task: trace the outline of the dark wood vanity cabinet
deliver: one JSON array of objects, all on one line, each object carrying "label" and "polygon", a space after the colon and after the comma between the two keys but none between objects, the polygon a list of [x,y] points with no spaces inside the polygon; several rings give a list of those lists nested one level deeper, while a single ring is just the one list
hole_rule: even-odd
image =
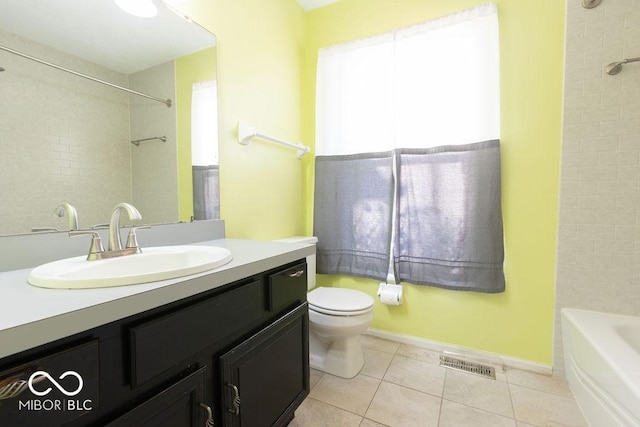
[{"label": "dark wood vanity cabinet", "polygon": [[[301,260],[230,284],[51,343],[0,360],[0,426],[109,426],[113,427],[166,426],[285,426],[293,418],[295,410],[309,392],[308,335],[308,310],[306,300],[306,263]],[[35,371],[47,372],[49,377],[40,374],[30,388],[29,377]],[[10,396],[9,387],[17,388],[21,380],[22,391]],[[34,395],[33,390],[41,394],[50,387],[50,395]],[[206,276],[191,280],[207,280]]]},{"label": "dark wood vanity cabinet", "polygon": [[225,405],[223,411],[224,426],[254,426],[287,425],[293,417],[293,412],[306,396],[309,389],[308,310],[307,304],[303,304],[258,333],[224,354],[221,358],[223,392]]}]

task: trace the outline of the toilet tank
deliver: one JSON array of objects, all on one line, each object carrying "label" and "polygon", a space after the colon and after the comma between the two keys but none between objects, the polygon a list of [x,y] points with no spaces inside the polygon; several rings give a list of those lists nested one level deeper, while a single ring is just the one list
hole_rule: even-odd
[{"label": "toilet tank", "polygon": [[[307,286],[309,290],[316,286],[316,255],[314,254],[306,257],[307,267]],[[294,236],[292,237],[276,240],[280,242],[295,243],[317,244],[318,240],[316,236]]]}]

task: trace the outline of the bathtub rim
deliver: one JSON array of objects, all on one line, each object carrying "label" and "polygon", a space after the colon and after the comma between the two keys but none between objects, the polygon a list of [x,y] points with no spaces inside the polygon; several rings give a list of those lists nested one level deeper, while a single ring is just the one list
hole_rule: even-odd
[{"label": "bathtub rim", "polygon": [[[624,339],[616,330],[617,326],[633,324],[640,329],[640,317],[582,309],[568,308],[561,309],[562,320],[569,322],[574,329],[589,343],[622,383],[626,387],[634,394],[636,401],[640,401],[640,355],[633,346]],[[595,338],[604,333],[607,339],[606,343]],[[611,349],[618,350],[616,358],[611,356]],[[572,349],[564,348],[565,355],[570,349],[573,355]],[[575,364],[585,371],[584,367]],[[563,334],[567,333],[563,329]]]}]

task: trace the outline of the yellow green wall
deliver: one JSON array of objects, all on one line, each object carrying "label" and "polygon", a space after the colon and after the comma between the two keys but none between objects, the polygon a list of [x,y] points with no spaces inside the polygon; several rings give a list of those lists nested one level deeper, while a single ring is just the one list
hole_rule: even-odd
[{"label": "yellow green wall", "polygon": [[[236,142],[237,120],[245,120],[262,132],[314,146],[315,63],[317,48],[367,36],[430,19],[480,4],[484,0],[346,0],[306,13],[292,0],[191,0],[182,6],[185,12],[218,36],[217,48],[220,119],[221,213],[229,237],[267,239],[312,232],[313,159],[309,155],[301,163],[291,150],[255,140],[245,147]],[[507,292],[495,296],[406,285],[405,305],[398,307],[376,305],[374,327],[391,332],[489,351],[551,365],[560,143],[561,97],[564,30],[564,2],[556,0],[529,2],[518,0],[494,0],[499,9],[501,40],[503,199],[505,234]],[[323,285],[352,287],[374,295],[378,284],[367,280],[322,276],[319,280]]]},{"label": "yellow green wall", "polygon": [[272,239],[303,233],[302,162],[296,158],[296,151],[255,139],[246,146],[237,143],[237,121],[244,120],[260,131],[286,140],[299,141],[301,136],[301,83],[304,13],[294,0],[190,0],[180,7],[183,12],[217,36],[217,70],[219,109],[221,217],[225,222],[227,238]]},{"label": "yellow green wall", "polygon": [[[190,221],[193,214],[192,169],[191,144],[191,107],[193,83],[216,79],[216,48],[212,47],[177,59],[175,63],[176,85],[177,131],[178,190],[178,212],[180,221]],[[212,120],[216,120],[215,116]]]},{"label": "yellow green wall", "polygon": [[[556,0],[529,2],[518,0],[493,0],[499,10],[501,61],[501,122],[503,197],[507,291],[501,294],[488,295],[405,285],[405,304],[397,308],[375,304],[373,328],[506,355],[551,366],[553,324],[556,239],[559,181],[564,29],[565,2]],[[353,40],[431,19],[480,4],[485,0],[341,0],[336,3],[307,13],[303,85],[303,141],[314,145],[315,68],[318,48]],[[321,276],[318,283],[325,286],[343,286],[361,290],[373,296],[377,290],[377,282],[347,277]],[[313,160],[305,161],[305,231],[312,234]]]}]

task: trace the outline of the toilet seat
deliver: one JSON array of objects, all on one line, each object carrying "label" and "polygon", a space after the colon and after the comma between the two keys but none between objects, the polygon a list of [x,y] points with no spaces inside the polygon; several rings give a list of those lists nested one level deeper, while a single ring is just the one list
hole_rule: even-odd
[{"label": "toilet seat", "polygon": [[362,292],[350,289],[342,288],[331,288],[319,287],[308,293],[307,298],[309,304],[309,308],[319,313],[336,316],[354,316],[367,313],[373,310],[374,299],[370,296]]}]

